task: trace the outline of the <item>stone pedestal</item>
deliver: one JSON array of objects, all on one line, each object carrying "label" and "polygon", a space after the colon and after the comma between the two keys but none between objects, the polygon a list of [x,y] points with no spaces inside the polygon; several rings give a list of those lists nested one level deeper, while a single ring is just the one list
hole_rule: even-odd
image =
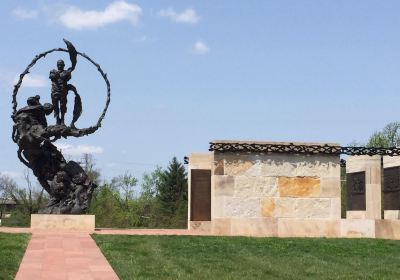
[{"label": "stone pedestal", "polygon": [[[361,218],[370,219],[381,219],[381,156],[378,155],[374,156],[349,156],[347,160],[346,168],[346,172],[354,174],[356,173],[365,172],[365,212],[365,216],[355,213],[357,215]],[[352,210],[363,211],[362,209],[350,209]],[[350,213],[350,216],[353,216],[353,220],[356,217]]]},{"label": "stone pedestal", "polygon": [[31,214],[31,229],[48,230],[56,230],[79,231],[94,231],[95,227],[95,215],[64,215],[42,214]]}]

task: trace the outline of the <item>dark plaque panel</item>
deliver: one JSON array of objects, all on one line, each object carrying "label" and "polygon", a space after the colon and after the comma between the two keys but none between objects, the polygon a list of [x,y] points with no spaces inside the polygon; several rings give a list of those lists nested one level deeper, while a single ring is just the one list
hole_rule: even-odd
[{"label": "dark plaque panel", "polygon": [[393,167],[389,168],[385,168],[384,171],[384,210],[400,210],[400,167]]},{"label": "dark plaque panel", "polygon": [[365,172],[358,172],[354,173],[347,173],[347,210],[366,210],[365,183]]},{"label": "dark plaque panel", "polygon": [[211,221],[211,170],[193,169],[191,171],[191,221]]}]

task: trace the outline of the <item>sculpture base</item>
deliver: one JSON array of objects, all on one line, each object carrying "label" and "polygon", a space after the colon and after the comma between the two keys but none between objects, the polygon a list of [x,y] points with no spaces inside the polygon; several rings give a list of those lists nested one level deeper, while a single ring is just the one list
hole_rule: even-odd
[{"label": "sculpture base", "polygon": [[31,229],[48,230],[56,230],[79,231],[94,231],[95,227],[95,215],[72,215],[38,214],[31,214]]}]

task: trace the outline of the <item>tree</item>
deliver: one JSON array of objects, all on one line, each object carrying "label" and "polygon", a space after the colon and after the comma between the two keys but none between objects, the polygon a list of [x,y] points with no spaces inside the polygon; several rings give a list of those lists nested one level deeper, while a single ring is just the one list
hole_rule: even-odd
[{"label": "tree", "polygon": [[17,186],[14,180],[9,177],[8,175],[4,174],[0,174],[0,196],[5,199],[9,199],[12,198],[11,194],[14,193],[17,188]]},{"label": "tree", "polygon": [[33,187],[31,182],[29,170],[25,170],[24,175],[26,183],[26,188],[19,188],[14,180],[5,175],[0,176],[0,192],[2,193],[2,197],[13,200],[17,205],[15,210],[13,210],[11,217],[13,225],[24,226],[29,225],[30,215],[38,212],[42,208],[46,205],[47,201],[44,193],[44,189],[39,190]]},{"label": "tree", "polygon": [[164,204],[166,208],[173,210],[176,203],[183,200],[187,200],[187,176],[185,168],[182,164],[177,161],[176,157],[173,158],[169,165],[165,171],[161,173],[157,196],[160,201]]},{"label": "tree", "polygon": [[119,190],[120,194],[123,198],[125,202],[125,206],[128,207],[128,201],[133,199],[134,195],[134,188],[137,184],[138,180],[133,175],[128,172],[125,172],[125,174],[113,178],[112,181],[111,185],[115,187]]},{"label": "tree", "polygon": [[94,193],[92,199],[90,207],[90,213],[96,215],[96,227],[130,227],[122,220],[123,212],[126,211],[121,208],[120,197],[118,191],[114,188],[108,184],[104,184],[96,188]]},{"label": "tree", "polygon": [[160,225],[159,218],[161,215],[158,211],[158,203],[157,199],[158,189],[160,185],[162,171],[161,167],[156,167],[156,169],[150,173],[144,173],[142,178],[141,191],[137,201],[137,208],[139,219],[139,225],[143,227],[156,227]]},{"label": "tree", "polygon": [[37,213],[39,209],[45,205],[44,200],[44,191],[43,187],[39,192],[37,189],[33,188],[32,183],[30,178],[30,174],[29,170],[24,170],[24,176],[26,183],[26,188],[22,189],[17,189],[13,197],[17,205],[21,205],[26,213],[30,216],[30,214]]},{"label": "tree", "polygon": [[5,210],[5,203],[9,200],[11,199],[10,193],[12,189],[13,190],[16,189],[16,184],[14,180],[13,180],[8,176],[4,174],[0,174],[0,219],[1,219]]},{"label": "tree", "polygon": [[367,147],[382,147],[386,148],[393,147],[399,147],[400,145],[400,122],[393,122],[388,124],[380,131],[375,132],[370,138],[367,144]]},{"label": "tree", "polygon": [[165,170],[159,167],[149,174],[145,173],[142,180],[140,193],[135,191],[138,181],[133,175],[127,172],[124,174],[113,178],[110,184],[105,183],[97,188],[94,192],[89,212],[96,215],[96,226],[101,227],[116,227],[120,228],[143,227],[187,227],[187,175],[184,166],[174,157]]},{"label": "tree", "polygon": [[101,175],[100,170],[101,169],[95,168],[95,160],[93,156],[93,155],[85,153],[84,155],[83,153],[82,162],[83,168],[86,173],[88,176],[89,180],[90,180],[98,185],[100,184],[100,179]]},{"label": "tree", "polygon": [[139,215],[138,204],[134,189],[138,180],[130,173],[126,172],[125,174],[113,178],[110,184],[106,183],[100,186],[94,191],[90,208],[90,213],[95,214],[96,216],[96,226],[101,227],[109,227],[128,228],[141,226]]},{"label": "tree", "polygon": [[156,197],[158,193],[159,186],[161,182],[161,175],[163,172],[161,167],[156,167],[156,168],[153,172],[149,173],[144,173],[143,175],[141,187],[141,197],[145,199],[151,199]]},{"label": "tree", "polygon": [[187,174],[185,168],[181,163],[177,161],[176,157],[173,158],[166,170],[160,174],[160,183],[157,192],[157,199],[159,203],[159,211],[162,213],[163,223],[172,226],[181,226],[186,223],[187,215],[187,190],[188,186],[187,179]]}]

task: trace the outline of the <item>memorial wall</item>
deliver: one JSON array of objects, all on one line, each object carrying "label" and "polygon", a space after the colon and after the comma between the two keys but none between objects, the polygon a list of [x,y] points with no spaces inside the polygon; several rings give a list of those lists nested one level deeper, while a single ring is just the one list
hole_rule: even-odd
[{"label": "memorial wall", "polygon": [[[394,166],[400,166],[399,157],[389,157],[383,162],[392,169],[385,169],[385,174],[391,174],[391,181],[387,179],[384,191],[384,199],[390,208],[384,208],[388,221],[381,222],[381,156],[348,156],[347,161],[347,219],[341,219],[341,176],[340,153],[335,152],[341,146],[330,143],[291,143],[281,142],[215,141],[220,144],[219,149],[205,153],[190,154],[188,162],[189,188],[189,226],[191,230],[208,234],[225,235],[268,236],[293,237],[297,236],[316,237],[380,237],[385,238],[387,234],[400,237],[400,224],[392,217],[399,217],[400,168],[394,170]],[[261,147],[265,150],[260,153]]]}]

